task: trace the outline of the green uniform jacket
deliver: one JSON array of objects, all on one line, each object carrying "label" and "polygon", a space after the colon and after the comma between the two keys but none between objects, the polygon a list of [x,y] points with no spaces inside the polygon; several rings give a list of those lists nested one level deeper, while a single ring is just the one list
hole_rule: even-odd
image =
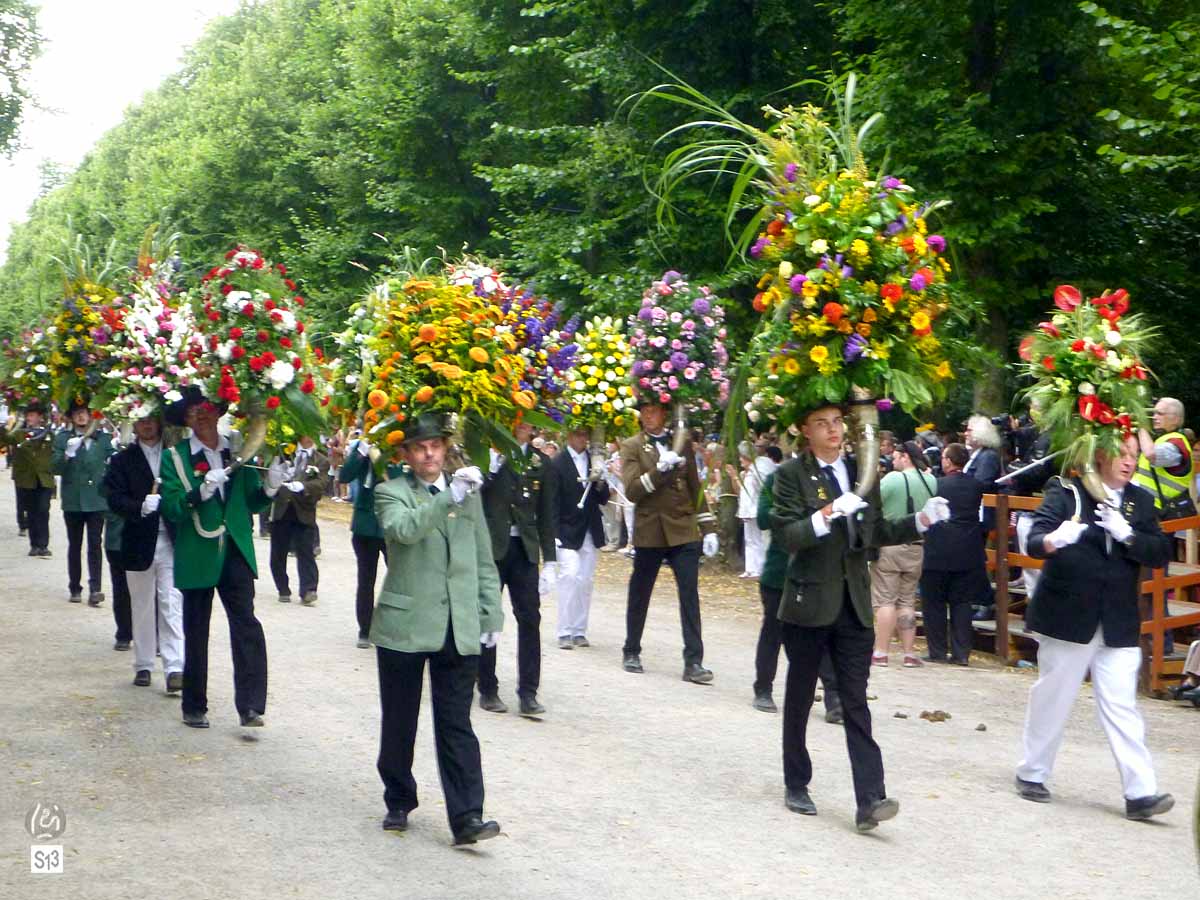
[{"label": "green uniform jacket", "polygon": [[31,489],[39,487],[54,488],[55,482],[51,466],[53,438],[49,430],[44,430],[39,438],[29,439],[27,430],[19,429],[3,435],[3,441],[10,449],[10,459],[12,476],[16,486],[23,489]]},{"label": "green uniform jacket", "polygon": [[[790,557],[778,616],[782,622],[809,627],[827,627],[835,621],[843,603],[844,591],[848,589],[855,614],[864,628],[873,626],[868,551],[874,547],[911,542],[919,537],[914,515],[892,522],[882,516],[879,489],[877,483],[865,499],[869,505],[861,511],[854,525],[855,539],[851,545],[845,522],[836,520],[830,523],[830,533],[820,538],[813,529],[811,515],[831,502],[838,489],[822,470],[819,462],[811,452],[807,451],[776,469],[773,487],[774,504],[770,517],[772,537]],[[854,480],[854,469],[848,464],[850,475]]]},{"label": "green uniform jacket", "polygon": [[[345,460],[338,473],[338,481],[347,484],[357,481],[358,487],[354,500],[351,527],[352,534],[364,537],[383,539],[383,533],[375,513],[375,480],[370,459],[358,452],[356,445],[351,445]],[[395,478],[407,471],[403,465],[387,464],[386,474],[388,478]]]},{"label": "green uniform jacket", "polygon": [[480,635],[502,630],[499,577],[492,555],[489,535],[479,495],[469,495],[461,506],[454,504],[449,488],[434,496],[410,473],[387,481],[375,489],[376,514],[386,540],[388,565],[372,620],[370,641],[383,648],[410,653],[435,652],[443,648],[451,621],[457,650],[463,656],[481,653]]},{"label": "green uniform jacket", "polygon": [[76,436],[74,429],[62,429],[54,435],[51,471],[61,476],[61,488],[60,501],[63,512],[101,512],[107,510],[107,503],[99,492],[109,456],[114,452],[110,434],[97,430],[86,443],[86,447],[81,446],[73,458],[66,457],[66,446],[70,438]]},{"label": "green uniform jacket", "polygon": [[[763,567],[759,580],[760,585],[777,590],[783,590],[788,563],[788,556],[778,540],[772,539],[767,549]],[[771,513],[773,506],[773,490],[775,474],[773,473],[767,476],[759,495],[756,519],[756,524],[761,530],[768,531],[771,527]]]},{"label": "green uniform jacket", "polygon": [[251,516],[269,506],[272,499],[264,492],[257,470],[240,467],[224,486],[225,500],[217,492],[207,500],[201,500],[199,488],[207,470],[207,460],[202,452],[192,457],[188,440],[164,452],[160,469],[161,487],[160,514],[175,526],[174,545],[174,575],[176,587],[182,590],[215,587],[222,573],[228,541],[234,541],[256,578],[257,571]]},{"label": "green uniform jacket", "polygon": [[541,560],[551,562],[556,560],[556,528],[558,505],[556,481],[551,470],[549,458],[528,444],[526,448],[527,463],[523,472],[519,475],[506,460],[497,472],[488,474],[481,492],[488,526],[490,530],[492,551],[495,560],[502,560],[508,552],[511,528],[516,527],[527,555],[534,565],[539,565],[539,551]]}]

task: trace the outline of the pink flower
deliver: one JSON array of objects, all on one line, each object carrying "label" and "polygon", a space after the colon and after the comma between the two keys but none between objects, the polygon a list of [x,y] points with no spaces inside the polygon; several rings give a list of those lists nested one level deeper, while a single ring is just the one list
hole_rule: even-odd
[{"label": "pink flower", "polygon": [[684,369],[683,373],[685,378],[689,380],[694,380],[697,374],[695,368],[689,366]]},{"label": "pink flower", "polygon": [[139,374],[139,369],[135,366],[131,366],[126,373],[130,376],[135,376]]},{"label": "pink flower", "polygon": [[679,388],[680,383],[676,377],[672,375],[668,379],[668,386],[671,390],[675,390]]},{"label": "pink flower", "polygon": [[705,316],[703,319],[705,326],[710,329],[715,327],[715,320],[710,316]]},{"label": "pink flower", "polygon": [[673,339],[671,342],[672,349],[677,350],[682,350],[683,346],[683,342],[679,339]]},{"label": "pink flower", "polygon": [[647,377],[642,377],[639,381],[639,386],[642,388],[649,388],[651,385],[651,380]]},{"label": "pink flower", "polygon": [[153,367],[149,366],[145,366],[142,370],[143,374],[148,376],[154,373]]},{"label": "pink flower", "polygon": [[665,375],[674,371],[674,367],[670,361],[668,360],[661,362],[660,369]]},{"label": "pink flower", "polygon": [[660,295],[665,296],[673,295],[674,291],[669,286],[664,283],[656,283],[655,288]]},{"label": "pink flower", "polygon": [[717,331],[717,335],[718,339],[725,340],[727,333],[726,329],[723,327]]},{"label": "pink flower", "polygon": [[713,367],[710,371],[710,374],[713,379],[718,381],[722,379],[723,376],[722,369]]},{"label": "pink flower", "polygon": [[677,324],[682,321],[682,315],[679,311],[674,311],[670,313],[670,321]]},{"label": "pink flower", "polygon": [[695,323],[692,319],[688,319],[683,322],[681,327],[684,332],[690,332],[694,331],[695,327]]},{"label": "pink flower", "polygon": [[665,392],[660,392],[659,397],[660,403],[667,404],[671,402],[671,395]]}]

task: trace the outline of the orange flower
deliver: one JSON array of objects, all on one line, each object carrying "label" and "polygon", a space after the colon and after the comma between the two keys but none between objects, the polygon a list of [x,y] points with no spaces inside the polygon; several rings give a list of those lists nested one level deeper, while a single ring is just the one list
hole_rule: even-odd
[{"label": "orange flower", "polygon": [[429,365],[433,360],[433,356],[429,353],[421,353],[413,359],[414,364],[421,365]]},{"label": "orange flower", "polygon": [[387,434],[386,439],[388,445],[394,447],[400,444],[404,440],[405,434],[403,430],[398,429],[392,431]]},{"label": "orange flower", "polygon": [[877,320],[877,315],[874,309],[868,308],[863,312],[862,320],[869,323]]},{"label": "orange flower", "polygon": [[855,327],[858,334],[864,337],[868,337],[871,333],[871,326],[865,322],[861,322]]},{"label": "orange flower", "polygon": [[533,409],[536,399],[532,393],[528,391],[514,391],[512,395],[513,399],[516,404],[524,409],[529,410]]},{"label": "orange flower", "polygon": [[445,365],[441,370],[440,374],[445,378],[451,380],[457,380],[463,376],[463,371],[460,367],[453,365]]},{"label": "orange flower", "polygon": [[398,404],[393,404],[389,406],[389,411],[394,414],[399,412],[400,408]]},{"label": "orange flower", "polygon": [[837,331],[843,334],[850,334],[854,329],[849,319],[841,319],[837,324]]},{"label": "orange flower", "polygon": [[430,385],[426,385],[419,388],[413,395],[413,402],[422,404],[428,402],[434,396],[434,390]]},{"label": "orange flower", "polygon": [[421,340],[429,342],[435,341],[438,336],[438,327],[427,323],[420,326],[418,330],[418,336]]},{"label": "orange flower", "polygon": [[367,398],[369,406],[375,410],[381,409],[388,403],[388,396],[383,390],[375,389],[369,393]]},{"label": "orange flower", "polygon": [[489,355],[485,349],[478,347],[471,347],[469,351],[469,355],[471,359],[478,363],[485,364],[489,361]]}]

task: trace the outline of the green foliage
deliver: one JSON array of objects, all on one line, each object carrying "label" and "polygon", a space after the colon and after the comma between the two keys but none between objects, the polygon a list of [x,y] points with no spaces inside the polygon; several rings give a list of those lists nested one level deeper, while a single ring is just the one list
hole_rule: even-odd
[{"label": "green foliage", "polygon": [[10,156],[18,144],[20,126],[25,110],[32,100],[26,82],[30,65],[41,49],[42,39],[37,26],[37,7],[25,0],[0,0],[0,156]]}]

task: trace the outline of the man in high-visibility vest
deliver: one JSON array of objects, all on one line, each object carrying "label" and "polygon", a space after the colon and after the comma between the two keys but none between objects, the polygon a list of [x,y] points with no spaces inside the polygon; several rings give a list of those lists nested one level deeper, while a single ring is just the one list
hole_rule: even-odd
[{"label": "man in high-visibility vest", "polygon": [[[1183,403],[1175,398],[1163,397],[1156,402],[1152,417],[1152,424],[1157,437],[1153,437],[1143,429],[1139,431],[1140,456],[1133,483],[1148,490],[1155,499],[1156,508],[1161,519],[1173,501],[1188,497],[1193,470],[1192,451],[1186,436],[1179,431],[1184,422],[1185,412]],[[1173,632],[1164,632],[1164,653],[1172,653],[1174,648]],[[1181,514],[1176,511],[1172,517],[1177,517]]]}]

